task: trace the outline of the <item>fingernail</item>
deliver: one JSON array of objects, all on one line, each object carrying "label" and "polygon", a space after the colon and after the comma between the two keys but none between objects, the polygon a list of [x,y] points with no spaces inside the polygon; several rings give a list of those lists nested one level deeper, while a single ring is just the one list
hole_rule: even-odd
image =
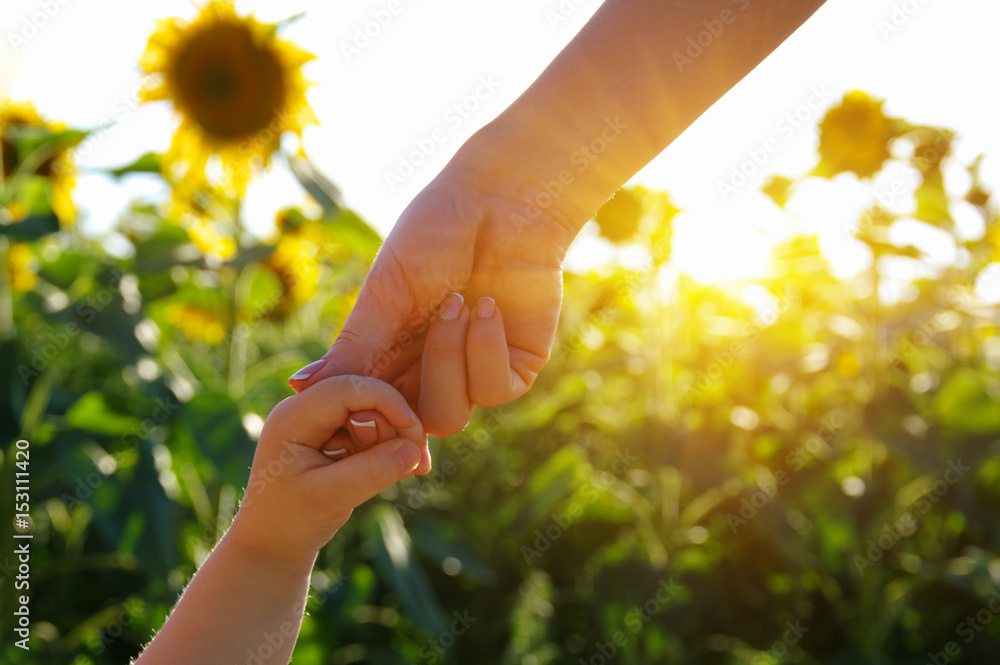
[{"label": "fingernail", "polygon": [[428,447],[421,450],[420,462],[416,470],[419,475],[423,475],[429,473],[432,467],[430,453]]},{"label": "fingernail", "polygon": [[341,448],[334,450],[321,450],[325,455],[336,461],[343,459],[349,456],[348,448]]},{"label": "fingernail", "polygon": [[378,436],[377,426],[374,420],[364,422],[360,422],[353,419],[349,419],[355,429],[355,434],[360,443],[364,445],[371,445],[377,442]]},{"label": "fingernail", "polygon": [[496,307],[494,299],[490,297],[483,297],[478,301],[477,317],[481,319],[489,319],[494,316]]},{"label": "fingernail", "polygon": [[328,360],[324,358],[306,365],[291,376],[288,380],[293,381],[303,380],[308,378],[317,372],[325,366]]},{"label": "fingernail", "polygon": [[408,403],[404,403],[404,408],[405,414],[409,416],[413,421],[419,422],[419,418],[412,407]]},{"label": "fingernail", "polygon": [[453,292],[447,297],[441,313],[440,318],[443,320],[453,320],[459,318],[464,302],[464,297],[460,294]]},{"label": "fingernail", "polygon": [[403,441],[397,449],[397,455],[404,469],[407,471],[413,470],[421,460],[421,453],[418,447],[413,443],[409,441]]}]

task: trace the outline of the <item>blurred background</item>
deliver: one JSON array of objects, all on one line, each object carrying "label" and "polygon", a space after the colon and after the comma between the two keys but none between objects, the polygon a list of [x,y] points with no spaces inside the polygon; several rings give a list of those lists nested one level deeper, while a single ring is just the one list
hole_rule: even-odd
[{"label": "blurred background", "polygon": [[[463,434],[434,442],[435,470],[365,505],[320,557],[295,663],[839,663],[992,663],[1000,645],[1000,338],[1000,234],[996,200],[1000,55],[989,46],[1000,15],[994,2],[832,2],[603,208],[571,249],[563,315],[552,361],[525,398],[478,414]],[[437,0],[419,3],[173,2],[118,4],[18,0],[0,9],[2,189],[0,195],[0,373],[3,487],[14,488],[16,440],[31,441],[32,650],[14,647],[13,521],[0,521],[1,661],[12,663],[124,663],[149,639],[235,513],[264,416],[288,392],[286,376],[325,351],[349,313],[372,258],[399,212],[468,136],[514,99],[597,8],[595,2],[508,3],[501,9]],[[213,90],[184,87],[194,71],[211,74]],[[233,92],[232,110],[221,116],[211,90]],[[15,514],[13,489],[0,495],[3,516]]]}]

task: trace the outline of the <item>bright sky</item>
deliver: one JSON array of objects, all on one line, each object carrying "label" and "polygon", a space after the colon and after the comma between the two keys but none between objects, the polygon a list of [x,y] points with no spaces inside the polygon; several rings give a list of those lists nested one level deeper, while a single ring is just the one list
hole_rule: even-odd
[{"label": "bright sky", "polygon": [[[959,157],[967,160],[982,152],[990,153],[985,170],[988,182],[1000,184],[1000,88],[1000,50],[996,49],[1000,4],[994,0],[831,0],[813,19],[634,179],[648,186],[670,190],[679,206],[691,210],[676,220],[675,259],[686,271],[708,278],[751,272],[764,262],[771,238],[780,237],[787,225],[757,189],[769,173],[801,173],[815,164],[815,124],[823,112],[808,106],[822,97],[823,109],[854,87],[887,99],[887,112],[918,122],[948,126],[960,132]],[[307,14],[282,34],[319,57],[305,69],[314,84],[307,97],[323,125],[306,130],[305,150],[344,191],[350,204],[385,234],[408,202],[432,177],[470,134],[494,117],[526,87],[597,9],[600,0],[507,0],[501,4],[459,0],[356,0],[352,2],[238,0],[237,9],[272,23],[306,10]],[[149,150],[165,150],[174,125],[168,104],[135,106],[134,95],[141,79],[135,65],[158,18],[196,15],[195,1],[121,2],[109,0],[4,0],[0,15],[0,95],[34,100],[42,115],[80,127],[116,123],[80,162],[85,167],[122,164]],[[791,208],[808,212],[808,224],[820,231],[840,272],[858,270],[862,259],[844,238],[843,219],[868,201],[862,188],[845,180],[801,190]],[[107,229],[131,195],[153,196],[159,193],[153,179],[133,179],[125,189],[98,175],[83,175],[77,195],[88,230]],[[250,227],[264,234],[272,227],[275,210],[305,197],[286,169],[278,168],[252,185],[246,206]],[[724,202],[718,187],[747,156],[773,138],[779,147],[756,175]],[[413,175],[394,188],[386,183],[385,173],[440,127],[445,137]],[[345,53],[360,28],[391,6],[398,11],[357,52]],[[594,257],[606,250],[585,231],[576,248],[577,256]],[[789,130],[786,113],[806,118],[801,129]],[[463,100],[472,110],[463,117],[449,111]],[[963,176],[955,169],[948,182],[959,191]],[[971,210],[957,210],[960,220],[971,219]]]}]

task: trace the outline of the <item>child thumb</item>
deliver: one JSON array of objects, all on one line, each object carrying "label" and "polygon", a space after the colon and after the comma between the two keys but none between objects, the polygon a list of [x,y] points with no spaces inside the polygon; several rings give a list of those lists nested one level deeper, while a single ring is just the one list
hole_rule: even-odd
[{"label": "child thumb", "polygon": [[346,504],[341,507],[352,509],[411,474],[421,460],[421,451],[413,442],[407,439],[398,438],[383,442],[355,455],[329,465],[324,481],[329,490],[334,493],[338,503]]}]

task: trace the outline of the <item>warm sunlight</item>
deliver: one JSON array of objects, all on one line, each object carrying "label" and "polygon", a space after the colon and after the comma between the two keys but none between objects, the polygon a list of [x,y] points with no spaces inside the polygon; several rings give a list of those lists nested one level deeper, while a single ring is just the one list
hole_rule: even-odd
[{"label": "warm sunlight", "polygon": [[684,213],[676,217],[674,229],[673,261],[678,269],[704,284],[740,281],[762,276],[765,272],[769,263],[773,242],[757,219],[735,219],[717,216],[701,211]]},{"label": "warm sunlight", "polygon": [[0,479],[0,607],[0,665],[171,665],[175,663],[585,665],[996,664],[1000,646],[1000,319],[1000,52],[995,48],[1000,2],[979,0],[510,0],[494,3],[459,0],[150,0],[1,0],[0,5]]}]

